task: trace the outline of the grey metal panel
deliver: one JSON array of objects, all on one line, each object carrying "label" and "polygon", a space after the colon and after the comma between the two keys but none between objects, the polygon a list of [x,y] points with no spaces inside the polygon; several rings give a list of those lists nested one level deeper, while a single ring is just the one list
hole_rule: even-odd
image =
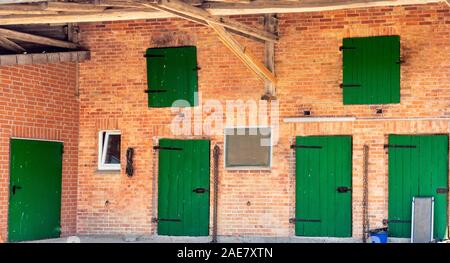
[{"label": "grey metal panel", "polygon": [[412,214],[411,237],[411,243],[428,243],[433,240],[433,236],[434,206],[434,197],[413,197],[412,206]]}]

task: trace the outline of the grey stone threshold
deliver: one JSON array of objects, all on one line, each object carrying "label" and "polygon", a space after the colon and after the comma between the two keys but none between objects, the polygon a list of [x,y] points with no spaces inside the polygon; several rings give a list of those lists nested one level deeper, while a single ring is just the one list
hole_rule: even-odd
[{"label": "grey stone threshold", "polygon": [[[141,235],[82,235],[78,236],[75,236],[33,241],[29,241],[26,243],[210,243],[212,238],[210,237],[186,237],[164,236],[159,236],[155,235],[151,236]],[[268,237],[246,236],[218,236],[218,243],[362,243],[362,238],[345,238],[323,237]],[[389,238],[389,243],[406,243],[410,242],[408,238]]]}]

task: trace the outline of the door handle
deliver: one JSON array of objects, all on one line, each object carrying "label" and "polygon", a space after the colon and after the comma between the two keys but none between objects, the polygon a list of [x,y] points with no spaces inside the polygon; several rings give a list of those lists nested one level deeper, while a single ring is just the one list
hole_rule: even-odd
[{"label": "door handle", "polygon": [[193,192],[198,193],[204,193],[208,191],[207,189],[203,188],[197,188],[193,189]]},{"label": "door handle", "polygon": [[351,189],[350,187],[340,186],[338,188],[337,186],[337,191],[340,193],[345,193],[352,190]]},{"label": "door handle", "polygon": [[16,194],[16,190],[19,190],[23,188],[20,186],[16,186],[15,184],[12,188],[12,192],[14,196]]}]

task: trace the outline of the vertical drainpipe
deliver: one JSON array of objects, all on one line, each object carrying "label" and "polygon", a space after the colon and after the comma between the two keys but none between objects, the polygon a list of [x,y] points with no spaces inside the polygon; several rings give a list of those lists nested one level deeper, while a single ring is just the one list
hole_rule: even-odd
[{"label": "vertical drainpipe", "polygon": [[213,212],[213,224],[212,239],[212,243],[217,243],[217,226],[218,196],[218,169],[220,150],[220,146],[216,145],[215,144],[213,152],[214,166],[214,191]]}]

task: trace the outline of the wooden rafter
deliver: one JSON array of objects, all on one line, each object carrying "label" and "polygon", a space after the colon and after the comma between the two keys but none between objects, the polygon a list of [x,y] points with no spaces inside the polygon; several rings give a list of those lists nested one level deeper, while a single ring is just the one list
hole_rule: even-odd
[{"label": "wooden rafter", "polygon": [[258,61],[252,53],[245,47],[241,45],[221,26],[214,23],[208,23],[211,28],[218,34],[219,38],[223,43],[227,47],[250,69],[254,72],[263,80],[268,80],[275,84],[277,80],[274,74],[265,67],[262,63]]},{"label": "wooden rafter", "polygon": [[163,7],[167,11],[173,11],[175,15],[180,14],[208,22],[209,23],[215,24],[258,38],[267,41],[277,41],[278,37],[276,35],[263,30],[258,29],[241,23],[225,17],[219,17],[213,16],[206,11],[200,8],[192,6],[179,0],[160,0],[155,4],[151,6],[155,8],[161,10],[159,7]]},{"label": "wooden rafter", "polygon": [[[267,68],[273,73],[275,73],[275,44],[272,42],[265,42],[264,53],[264,63]],[[264,17],[264,27],[266,31],[274,33],[278,32],[278,20],[275,14],[265,14]],[[266,80],[264,85],[265,87],[265,94],[263,94],[262,99],[271,100],[275,99],[276,95],[275,84],[271,82]]]},{"label": "wooden rafter", "polygon": [[77,44],[71,42],[60,40],[55,39],[47,37],[35,35],[27,33],[20,32],[8,29],[2,28],[0,28],[0,37],[3,37],[9,39],[13,39],[28,42],[45,45],[59,47],[63,48],[76,49],[81,47]]},{"label": "wooden rafter", "polygon": [[14,42],[4,37],[0,36],[0,46],[8,50],[13,51],[18,53],[25,52],[27,51],[22,47]]}]

